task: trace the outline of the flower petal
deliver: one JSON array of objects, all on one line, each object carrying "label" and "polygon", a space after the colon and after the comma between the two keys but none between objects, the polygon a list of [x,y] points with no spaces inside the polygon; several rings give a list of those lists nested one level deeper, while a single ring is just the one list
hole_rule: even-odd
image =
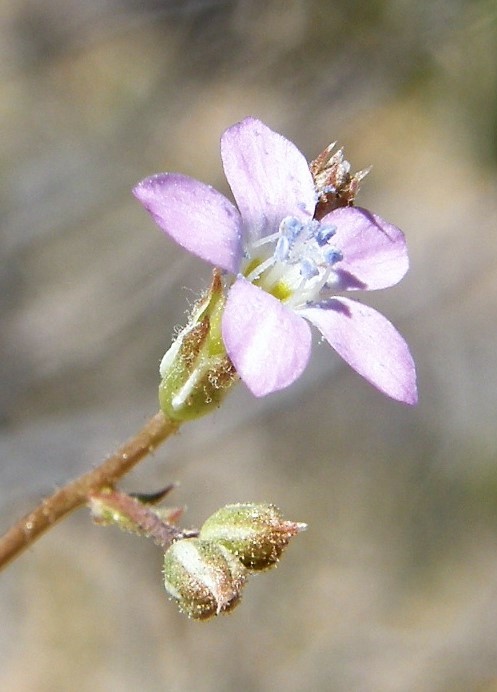
[{"label": "flower petal", "polygon": [[324,217],[320,223],[336,226],[337,231],[332,240],[332,245],[343,253],[344,258],[335,268],[339,281],[338,289],[380,289],[395,285],[404,275],[408,268],[408,256],[404,235],[400,229],[367,210],[357,207],[344,207],[335,210]]},{"label": "flower petal", "polygon": [[170,173],[163,173],[145,179],[134,188],[133,193],[151,214],[158,226],[185,249],[212,264],[233,273],[238,271],[241,258],[241,219],[238,211],[230,201],[213,188],[185,175]]},{"label": "flower petal", "polygon": [[277,299],[247,281],[240,276],[230,289],[223,317],[222,328],[223,338],[227,352],[241,378],[254,395],[259,397],[282,389],[290,385],[301,375],[307,364],[310,354],[312,337],[309,325],[298,315],[287,308]]},{"label": "flower petal", "polygon": [[416,372],[413,360],[406,343],[390,322],[378,312],[367,306],[345,298],[332,298],[327,305],[327,309],[309,308],[298,312],[308,319],[318,328],[329,343],[351,367],[382,392],[391,397],[407,404],[417,404]]},{"label": "flower petal", "polygon": [[316,202],[316,197],[313,180],[305,157],[289,140],[274,132],[261,122],[253,118],[247,118],[225,130],[221,140],[221,153],[225,173],[240,211],[248,232],[255,238],[277,231],[280,223],[284,217],[292,215],[302,219],[307,219],[313,215]]}]

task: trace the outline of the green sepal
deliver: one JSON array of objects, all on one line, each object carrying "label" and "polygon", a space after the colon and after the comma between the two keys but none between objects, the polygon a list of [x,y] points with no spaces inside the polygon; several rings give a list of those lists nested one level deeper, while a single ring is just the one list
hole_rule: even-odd
[{"label": "green sepal", "polygon": [[218,407],[231,386],[237,379],[235,369],[226,352],[222,338],[221,323],[225,302],[225,296],[219,271],[215,270],[211,286],[207,292],[194,307],[187,325],[181,331],[164,357],[160,369],[162,379],[159,389],[159,400],[161,409],[170,419],[181,421],[196,419]]}]

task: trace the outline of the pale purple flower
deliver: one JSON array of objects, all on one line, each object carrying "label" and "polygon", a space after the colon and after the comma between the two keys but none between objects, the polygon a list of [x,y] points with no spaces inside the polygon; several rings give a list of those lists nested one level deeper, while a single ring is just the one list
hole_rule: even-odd
[{"label": "pale purple flower", "polygon": [[387,319],[371,308],[340,295],[344,291],[381,289],[396,284],[408,269],[408,259],[404,235],[400,230],[369,211],[358,207],[341,207],[327,214],[319,222],[313,218],[317,200],[316,188],[306,160],[294,144],[253,118],[247,118],[227,129],[221,139],[221,154],[225,173],[238,207],[210,186],[182,174],[166,173],[146,178],[135,187],[134,193],[162,229],[188,251],[236,276],[229,290],[222,322],[222,333],[226,351],[243,381],[257,397],[288,387],[299,377],[307,365],[311,348],[310,322],[316,326],[326,340],[350,366],[386,395],[411,405],[417,402],[415,367],[406,343]]}]

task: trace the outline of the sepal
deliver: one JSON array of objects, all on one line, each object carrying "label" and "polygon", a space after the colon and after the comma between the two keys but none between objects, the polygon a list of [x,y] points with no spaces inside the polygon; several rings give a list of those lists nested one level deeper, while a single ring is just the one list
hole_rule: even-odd
[{"label": "sepal", "polygon": [[194,307],[188,323],[180,332],[162,360],[160,370],[162,379],[159,389],[159,398],[161,409],[170,419],[182,421],[199,418],[218,407],[230,387],[237,379],[235,369],[226,352],[221,333],[221,321],[225,303],[225,296],[219,271],[214,269],[212,284],[207,292]]}]

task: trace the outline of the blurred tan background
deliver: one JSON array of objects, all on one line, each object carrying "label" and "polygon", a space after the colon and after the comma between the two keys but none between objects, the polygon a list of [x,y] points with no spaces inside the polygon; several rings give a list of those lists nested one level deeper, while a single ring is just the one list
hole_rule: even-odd
[{"label": "blurred tan background", "polygon": [[241,606],[230,616],[203,624],[187,621],[166,598],[161,581],[161,552],[150,542],[91,525],[84,510],[62,523],[0,576],[0,689],[16,692],[186,692],[319,691],[344,692],[487,692],[497,690],[497,300],[497,3],[493,0],[374,0],[366,3],[355,0],[1,0],[0,5],[0,158],[1,162],[0,295],[0,529],[23,514],[40,496],[96,463],[155,412],[159,362],[188,305],[207,281],[209,269],[167,241],[132,197],[129,189],[143,176],[163,170],[183,171],[227,191],[219,157],[218,139],[226,127],[250,113],[293,140],[310,160],[332,140],[339,140],[356,170],[373,164],[358,201],[401,227],[408,236],[412,270],[399,287],[366,298],[394,321],[411,346],[419,371],[420,405],[413,411],[383,398],[316,340],[312,364],[296,387],[258,402],[240,386],[215,416],[190,425],[124,482],[128,490],[154,490],[174,479],[181,483],[172,500],[188,506],[185,525],[196,525],[225,502],[266,499],[280,505],[288,518],[309,522],[309,531],[294,541],[277,571],[251,579]]}]

